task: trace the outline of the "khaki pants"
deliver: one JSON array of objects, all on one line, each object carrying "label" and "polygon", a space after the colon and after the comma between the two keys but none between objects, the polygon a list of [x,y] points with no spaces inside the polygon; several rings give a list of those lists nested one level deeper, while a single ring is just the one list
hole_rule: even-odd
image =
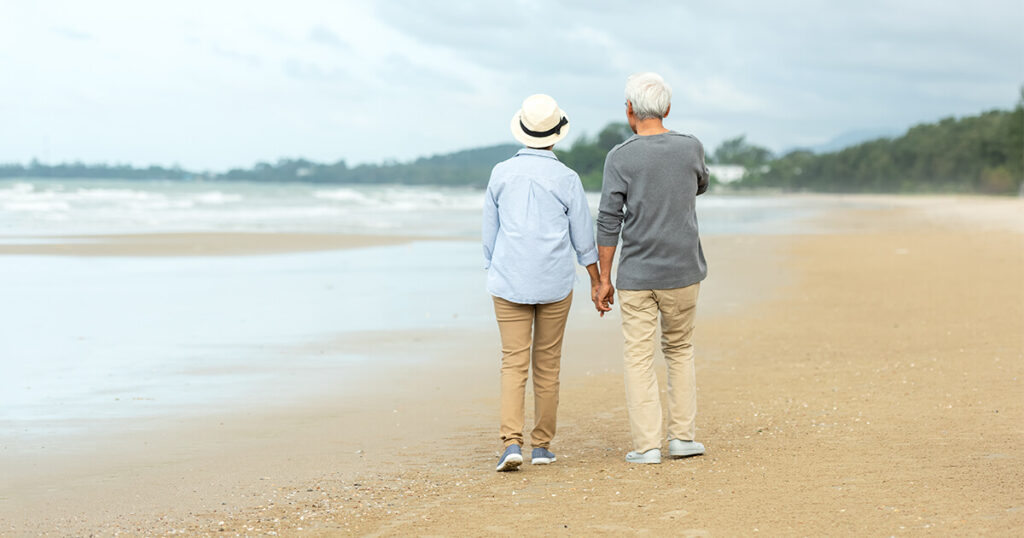
[{"label": "khaki pants", "polygon": [[624,373],[633,449],[641,452],[662,446],[662,410],[657,379],[654,367],[654,337],[660,312],[662,335],[661,343],[667,366],[668,439],[695,440],[696,390],[692,340],[699,283],[683,288],[660,290],[619,290],[625,348],[624,361]]},{"label": "khaki pants", "polygon": [[531,305],[514,303],[498,297],[493,298],[502,344],[500,434],[505,446],[523,443],[525,389],[531,363],[531,346],[535,413],[535,424],[531,436],[531,445],[535,448],[540,447],[547,448],[555,434],[559,389],[559,377],[562,341],[572,297],[571,292],[568,297],[555,303]]}]

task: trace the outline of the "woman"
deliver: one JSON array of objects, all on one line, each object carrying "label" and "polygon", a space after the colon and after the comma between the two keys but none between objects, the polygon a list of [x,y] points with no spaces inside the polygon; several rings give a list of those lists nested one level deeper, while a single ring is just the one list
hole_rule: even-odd
[{"label": "woman", "polygon": [[597,254],[588,204],[578,175],[559,161],[551,148],[569,132],[569,120],[554,99],[546,95],[532,95],[524,101],[522,107],[512,118],[511,128],[514,138],[526,146],[513,157],[494,166],[485,196],[483,215],[483,247],[488,271],[487,288],[492,295],[502,343],[500,435],[505,447],[496,471],[514,471],[522,462],[525,386],[532,362],[535,403],[535,425],[531,433],[532,464],[549,464],[556,460],[549,448],[556,429],[562,339],[571,302],[575,277],[574,250],[576,259],[590,273],[592,296],[599,280]]}]

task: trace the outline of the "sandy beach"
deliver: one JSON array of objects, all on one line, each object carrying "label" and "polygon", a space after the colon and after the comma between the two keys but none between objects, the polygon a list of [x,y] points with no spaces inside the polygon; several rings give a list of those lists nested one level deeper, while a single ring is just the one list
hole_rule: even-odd
[{"label": "sandy beach", "polygon": [[[496,474],[499,346],[496,327],[474,331],[432,330],[369,331],[296,344],[282,357],[348,352],[386,359],[348,372],[336,392],[281,406],[272,392],[240,408],[194,416],[146,418],[129,429],[97,432],[69,445],[46,446],[32,436],[4,439],[0,493],[0,535],[374,535],[649,535],[653,536],[816,535],[1019,535],[1024,521],[1024,211],[1021,200],[944,198],[930,205],[907,198],[876,209],[835,210],[812,224],[833,233],[797,235],[724,235],[704,238],[711,273],[702,291],[697,329],[698,439],[707,444],[706,456],[633,467],[622,461],[629,444],[620,365],[619,311],[600,319],[579,294],[566,335],[555,464]],[[88,243],[0,245],[0,254],[89,254],[186,255],[198,240],[207,254],[287,251],[295,241],[221,236],[119,237]],[[403,243],[409,238],[344,238],[310,238],[306,250]]]},{"label": "sandy beach", "polygon": [[35,237],[6,237],[7,243],[0,242],[0,255],[98,256],[218,256],[263,254],[345,249],[408,243],[413,238],[396,236],[308,233],[285,233],[207,232],[203,233],[152,233],[73,236],[61,236],[57,238]]}]

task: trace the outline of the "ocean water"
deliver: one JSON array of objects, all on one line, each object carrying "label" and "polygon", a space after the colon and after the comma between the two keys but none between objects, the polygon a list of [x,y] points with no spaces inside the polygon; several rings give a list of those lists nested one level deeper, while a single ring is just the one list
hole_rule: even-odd
[{"label": "ocean water", "polygon": [[[483,192],[477,189],[397,186],[344,186],[291,183],[203,182],[112,180],[0,180],[0,241],[23,241],[23,236],[80,235],[86,234],[206,231],[295,232],[387,234],[476,238],[478,234]],[[724,196],[706,195],[699,198],[698,213],[702,234],[743,233],[816,233],[806,226],[806,219],[837,206],[854,203],[833,199],[774,196]],[[588,196],[592,212],[596,213],[600,194],[591,192]]]},{"label": "ocean water", "polygon": [[479,212],[482,206],[481,192],[477,190],[388,186],[347,186],[277,183],[86,180],[0,180],[0,236],[27,234],[38,235],[210,231],[292,232],[440,235],[445,236],[472,234],[479,223]]},{"label": "ocean water", "polygon": [[[322,252],[213,257],[78,257],[4,256],[0,264],[0,433],[70,430],[90,419],[115,419],[135,416],[197,411],[197,406],[230,406],[252,395],[272,393],[286,401],[296,394],[313,394],[338,387],[346,369],[366,367],[372,358],[332,352],[330,342],[345,333],[375,330],[474,328],[490,321],[491,307],[486,298],[478,246],[460,241],[424,241],[405,245]],[[411,279],[408,268],[415,267],[419,276]]]},{"label": "ocean water", "polygon": [[[424,238],[406,245],[323,252],[213,257],[127,257],[0,256],[0,438],[61,434],[145,416],[180,414],[243,404],[272,385],[281,399],[330,389],[347,370],[368,367],[374,357],[339,354],[315,345],[357,331],[446,328],[477,329],[493,325],[478,239],[482,191],[470,189],[387,186],[68,180],[0,180],[0,244],[68,241],[57,236],[74,235],[73,241],[91,241],[89,235],[113,233],[232,231],[397,234]],[[846,202],[840,199],[702,196],[698,201],[702,233],[815,233],[809,218]],[[591,194],[591,209],[596,211],[599,196]],[[587,294],[581,273],[578,293]]]}]

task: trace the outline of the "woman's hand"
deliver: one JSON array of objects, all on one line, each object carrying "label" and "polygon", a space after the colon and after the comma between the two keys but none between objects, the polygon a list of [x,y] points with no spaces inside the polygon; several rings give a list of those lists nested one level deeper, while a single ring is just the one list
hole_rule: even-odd
[{"label": "woman's hand", "polygon": [[614,303],[614,289],[610,281],[610,277],[607,279],[602,278],[597,264],[591,264],[586,267],[591,281],[591,297],[596,309],[603,318],[604,313],[611,310],[610,305]]},{"label": "woman's hand", "polygon": [[600,281],[596,283],[592,282],[592,297],[595,307],[602,317],[607,312],[611,311],[611,305],[614,304],[614,288],[610,281]]}]

